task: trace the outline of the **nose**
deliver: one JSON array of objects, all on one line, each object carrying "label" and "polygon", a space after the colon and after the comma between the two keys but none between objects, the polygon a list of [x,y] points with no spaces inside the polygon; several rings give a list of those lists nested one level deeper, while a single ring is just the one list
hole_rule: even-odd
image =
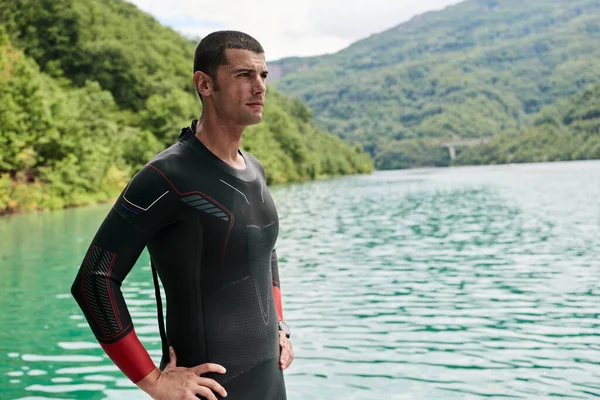
[{"label": "nose", "polygon": [[253,90],[253,94],[262,94],[266,92],[266,84],[263,78],[259,75],[257,75],[257,80],[256,78]]}]

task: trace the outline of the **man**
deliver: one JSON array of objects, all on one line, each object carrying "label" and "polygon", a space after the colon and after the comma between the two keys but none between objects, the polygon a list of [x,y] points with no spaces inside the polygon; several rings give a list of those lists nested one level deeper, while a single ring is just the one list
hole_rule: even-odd
[{"label": "man", "polygon": [[[115,364],[136,384],[155,399],[203,399],[284,400],[286,396],[283,372],[293,360],[293,350],[283,318],[275,244],[278,233],[278,218],[274,203],[267,189],[264,169],[255,157],[239,150],[244,127],[261,122],[265,97],[267,72],[263,47],[254,39],[241,32],[221,31],[210,34],[199,43],[195,53],[193,81],[203,105],[201,118],[182,131],[176,143],[158,155],[137,173],[121,194],[96,234],[72,286],[72,292],[103,349]],[[150,252],[152,266],[162,281],[167,300],[167,330],[163,333],[163,356],[160,368],[156,367],[137,337],[120,288],[121,284],[146,246]],[[159,297],[159,323],[163,319]]]}]

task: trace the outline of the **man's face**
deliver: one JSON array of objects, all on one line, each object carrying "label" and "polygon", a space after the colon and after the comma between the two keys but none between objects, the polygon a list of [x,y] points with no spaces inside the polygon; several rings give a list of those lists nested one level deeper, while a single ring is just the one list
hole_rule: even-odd
[{"label": "man's face", "polygon": [[232,49],[226,49],[226,56],[228,63],[219,67],[217,74],[217,90],[211,93],[218,116],[226,123],[241,126],[253,125],[261,122],[265,98],[267,70],[264,53],[258,54],[248,50]]}]

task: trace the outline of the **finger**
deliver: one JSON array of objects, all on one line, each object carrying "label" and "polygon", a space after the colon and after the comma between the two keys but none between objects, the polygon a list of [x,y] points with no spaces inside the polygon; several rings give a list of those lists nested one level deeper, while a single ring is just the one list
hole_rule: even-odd
[{"label": "finger", "polygon": [[285,368],[289,367],[294,359],[295,356],[294,355],[293,347],[290,341],[289,346],[289,347],[286,352],[284,361],[285,367]]},{"label": "finger", "polygon": [[280,343],[285,343],[283,342],[289,341],[285,334],[282,332],[280,332]]},{"label": "finger", "polygon": [[197,366],[193,368],[193,371],[198,375],[202,375],[209,372],[221,373],[222,374],[226,373],[226,369],[222,366],[218,364],[212,363],[206,363]]},{"label": "finger", "polygon": [[204,398],[208,400],[218,400],[217,398],[211,390],[203,386],[198,386],[194,392],[196,394],[200,395]]},{"label": "finger", "polygon": [[279,359],[280,365],[283,365],[286,355],[286,353],[285,349],[282,348],[280,351],[280,361]]},{"label": "finger", "polygon": [[288,339],[284,336],[282,337],[280,337],[280,348],[283,349],[287,348],[288,344]]},{"label": "finger", "polygon": [[218,393],[219,394],[223,397],[227,397],[227,393],[223,386],[222,387],[219,383],[212,379],[208,378],[204,378],[200,377],[197,381],[200,385],[209,388],[213,391]]},{"label": "finger", "polygon": [[170,360],[168,364],[169,367],[176,367],[176,355],[173,347],[171,345],[169,348],[169,354]]},{"label": "finger", "polygon": [[281,353],[280,361],[280,365],[282,369],[286,369],[289,365],[289,361],[290,359],[289,355],[290,355],[288,351],[285,351]]},{"label": "finger", "polygon": [[281,352],[285,352],[288,351],[288,347],[287,343],[282,343],[280,347],[281,351]]}]

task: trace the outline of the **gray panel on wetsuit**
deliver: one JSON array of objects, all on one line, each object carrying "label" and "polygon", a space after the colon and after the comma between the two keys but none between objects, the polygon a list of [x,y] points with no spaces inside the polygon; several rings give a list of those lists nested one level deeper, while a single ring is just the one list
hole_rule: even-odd
[{"label": "gray panel on wetsuit", "polygon": [[[269,360],[234,378],[225,384],[228,396],[224,398],[216,394],[217,399],[224,400],[285,400],[287,399],[285,382],[282,371],[279,366],[279,358]],[[205,398],[198,396],[200,398],[205,400]]]},{"label": "gray panel on wetsuit", "polygon": [[276,240],[277,224],[273,223],[263,227],[249,225],[245,228],[248,263],[248,273],[243,279],[227,284],[204,297],[204,313],[206,324],[206,338],[208,358],[213,362],[226,366],[227,373],[223,381],[227,381],[246,371],[266,361],[279,357],[277,315],[274,304],[272,286],[271,253]]}]

